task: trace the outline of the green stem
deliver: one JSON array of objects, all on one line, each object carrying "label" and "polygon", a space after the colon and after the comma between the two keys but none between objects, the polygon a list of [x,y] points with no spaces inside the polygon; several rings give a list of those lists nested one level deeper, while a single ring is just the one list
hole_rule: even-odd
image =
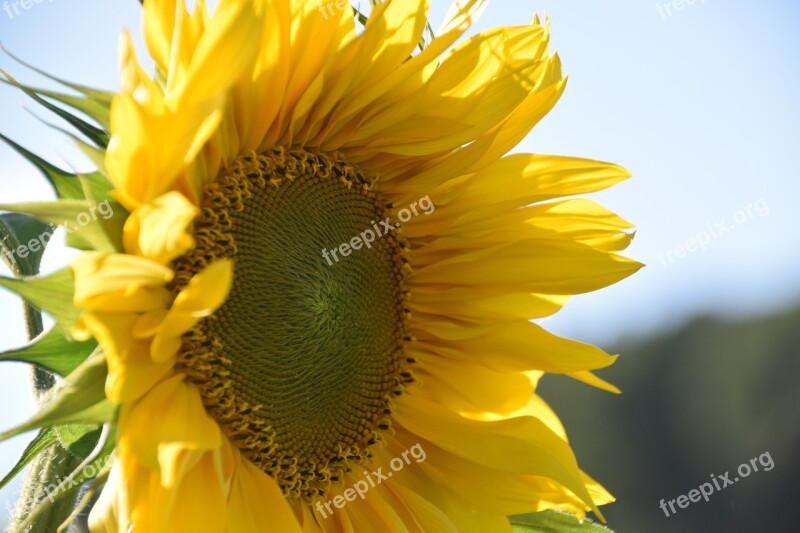
[{"label": "green stem", "polygon": [[[9,526],[9,531],[13,533],[32,532],[55,532],[58,528],[72,513],[78,495],[78,491],[60,495],[59,499],[37,511],[37,515],[27,527],[21,526],[36,508],[42,505],[42,489],[58,482],[74,471],[81,461],[70,453],[59,444],[55,444],[37,456],[31,463]],[[55,385],[55,379],[52,373],[40,367],[33,367],[32,371],[33,393],[40,405],[46,394]],[[43,332],[42,314],[37,309],[25,301],[24,306],[24,315],[28,339],[31,340]],[[38,266],[28,268],[18,263],[11,269],[20,276],[34,275],[38,273]]]},{"label": "green stem", "polygon": [[[54,377],[52,373],[42,368],[33,366],[32,371],[32,377],[34,392],[37,401],[41,402],[45,393],[52,388],[55,383]],[[29,342],[43,332],[43,326],[41,313],[33,306],[25,302],[24,305],[24,315],[27,335]]]},{"label": "green stem", "polygon": [[[24,482],[18,502],[8,530],[13,533],[32,532],[55,532],[64,521],[72,514],[79,491],[75,491],[60,495],[53,504],[43,499],[43,489],[58,483],[58,480],[67,476],[79,465],[80,460],[57,444],[38,455],[35,460],[31,463],[29,472]],[[36,509],[37,515],[26,527],[22,525]],[[48,505],[37,510],[44,503]]]}]

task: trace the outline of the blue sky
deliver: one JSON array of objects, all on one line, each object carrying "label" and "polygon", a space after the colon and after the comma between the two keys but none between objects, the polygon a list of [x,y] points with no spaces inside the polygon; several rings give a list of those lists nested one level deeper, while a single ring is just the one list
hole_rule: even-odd
[{"label": "blue sky", "polygon": [[[649,265],[634,277],[604,291],[576,298],[547,325],[557,332],[614,348],[614,338],[642,335],[677,325],[700,312],[745,315],[800,303],[800,212],[795,203],[800,194],[795,153],[800,127],[800,77],[798,65],[800,5],[786,0],[755,4],[738,0],[698,0],[678,11],[674,2],[619,0],[524,1],[495,0],[475,29],[527,22],[535,11],[551,16],[554,49],[558,51],[571,81],[559,105],[519,147],[520,151],[574,155],[617,162],[632,170],[635,178],[593,197],[637,225],[637,237],[627,254]],[[0,41],[11,51],[50,72],[82,83],[109,88],[116,87],[116,45],[121,28],[127,28],[139,39],[139,5],[135,0],[103,1],[44,0],[12,18],[0,10]],[[57,163],[85,170],[86,163],[66,139],[41,124],[25,109],[52,120],[16,92],[0,86],[0,131]],[[0,202],[49,198],[51,193],[37,173],[5,146],[0,146]],[[0,427],[7,427],[29,415],[32,405],[18,400],[27,394],[26,373],[19,365],[5,365],[0,376],[0,401],[14,400],[15,409],[0,409]],[[18,301],[0,292],[0,349],[24,342]],[[24,443],[24,438],[0,445],[0,472],[9,469]],[[43,80],[0,55],[0,66],[20,79],[42,85]],[[45,269],[54,269],[69,260],[69,255],[55,248],[46,255]],[[432,19],[436,28],[449,1],[433,0]],[[0,493],[0,503],[13,497],[8,489]]]}]

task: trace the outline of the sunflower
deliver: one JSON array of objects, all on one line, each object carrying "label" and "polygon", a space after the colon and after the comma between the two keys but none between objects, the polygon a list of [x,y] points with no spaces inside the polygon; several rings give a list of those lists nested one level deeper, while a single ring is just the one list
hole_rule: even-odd
[{"label": "sunflower", "polygon": [[428,1],[393,0],[375,5],[360,31],[351,10],[304,0],[220,0],[212,14],[201,0],[190,10],[181,0],[144,1],[145,38],[158,72],[152,78],[143,70],[127,34],[121,40],[122,84],[111,105],[109,141],[104,163],[116,199],[128,213],[118,251],[86,251],[73,262],[75,304],[83,311],[73,335],[98,340],[107,360],[106,397],[119,408],[114,466],[91,519],[93,531],[350,531],[510,531],[509,515],[559,508],[581,516],[614,498],[579,468],[559,419],[535,391],[544,372],[564,374],[607,390],[616,389],[591,373],[616,359],[597,348],[555,336],[533,321],[557,312],[572,295],[600,289],[635,272],[641,265],[616,254],[631,241],[630,224],[587,199],[556,200],[609,187],[630,175],[617,165],[581,159],[533,154],[506,155],[556,103],[565,86],[558,57],[548,52],[549,27],[536,17],[531,24],[493,29],[461,40],[483,7],[481,0],[457,1],[436,37],[425,42]]}]

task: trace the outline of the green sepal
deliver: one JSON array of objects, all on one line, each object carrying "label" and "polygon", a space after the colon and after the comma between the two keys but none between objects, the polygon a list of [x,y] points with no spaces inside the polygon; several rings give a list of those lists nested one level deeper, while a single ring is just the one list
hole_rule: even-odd
[{"label": "green sepal", "polygon": [[[422,51],[432,42],[435,37],[433,30],[429,22],[427,22],[418,45],[419,50]],[[369,17],[360,10],[360,8],[353,6],[354,17],[357,22],[366,27],[369,20]],[[381,2],[381,0],[370,0],[370,4],[373,8]]]},{"label": "green sepal", "polygon": [[[90,450],[85,450],[85,454],[80,457],[86,462],[103,463],[102,470],[107,470],[111,468],[108,462],[116,447],[116,433],[115,424],[111,423],[100,426],[94,426],[100,430],[94,445]],[[70,475],[79,483],[83,483],[93,477],[81,472],[75,471]],[[106,465],[110,468],[105,468]]]},{"label": "green sepal", "polygon": [[32,276],[16,279],[0,276],[0,286],[14,292],[37,308],[47,312],[57,321],[57,326],[63,334],[69,335],[70,330],[77,320],[81,312],[73,303],[74,289],[74,281],[71,269],[65,268],[45,276]]},{"label": "green sepal", "polygon": [[[51,225],[42,222],[28,215],[13,213],[2,213],[0,217],[0,257],[6,264],[15,276],[20,276],[27,272],[38,272],[40,263],[45,247],[42,243],[41,236],[48,232],[51,236],[54,229]],[[39,244],[29,245],[34,242]]]},{"label": "green sepal", "polygon": [[99,147],[107,147],[109,140],[109,135],[106,131],[91,124],[63,109],[42,97],[38,91],[23,84],[14,79],[10,74],[1,69],[0,72],[6,79],[0,78],[0,81],[18,88],[35,101],[64,120],[84,135]]},{"label": "green sepal", "polygon": [[509,517],[512,527],[514,533],[613,533],[610,529],[595,523],[588,519],[579,521],[575,515],[558,511],[549,510],[541,512],[519,515]]},{"label": "green sepal", "polygon": [[[26,108],[30,115],[39,121],[44,125],[61,133],[72,140],[76,145],[90,160],[98,170],[97,171],[105,176],[105,157],[106,153],[105,149],[93,145],[87,142],[72,132],[68,130],[51,123],[40,117],[32,111]],[[108,183],[105,177],[103,182]]]},{"label": "green sepal", "polygon": [[52,81],[78,92],[94,100],[104,104],[110,108],[114,93],[85,86],[77,83],[69,82],[54,76],[24,61],[7,50],[0,43],[0,49],[15,61],[22,65]]},{"label": "green sepal", "polygon": [[101,432],[101,426],[97,424],[67,424],[63,425],[54,426],[59,442],[63,448],[67,450],[76,457],[82,460],[86,459],[92,452],[96,446],[99,440]]},{"label": "green sepal", "polygon": [[[87,214],[91,213],[91,220],[85,226],[71,225],[71,232],[67,227],[67,245],[73,248],[85,250],[93,250],[109,252],[123,252],[123,230],[129,214],[125,208],[115,200],[108,199],[97,202],[93,202],[90,198]],[[91,183],[88,178],[79,176],[84,186],[85,194],[89,197],[91,193]],[[97,207],[104,207],[109,214],[107,218]]]},{"label": "green sepal", "polygon": [[28,445],[23,452],[21,457],[13,467],[0,482],[0,490],[12,480],[37,456],[51,446],[58,442],[58,438],[54,427],[50,427],[42,430],[36,436]]},{"label": "green sepal", "polygon": [[97,342],[93,339],[82,342],[69,339],[54,326],[50,331],[39,336],[26,346],[21,348],[0,352],[0,361],[7,361],[24,362],[40,366],[62,376],[66,376],[81,364],[97,348]]},{"label": "green sepal", "polygon": [[31,215],[42,221],[63,226],[67,233],[67,243],[74,248],[113,252],[122,251],[122,229],[129,213],[118,203],[107,200],[97,203],[86,200],[76,200],[66,199],[46,202],[35,202],[15,204],[0,204],[0,209]]},{"label": "green sepal", "polygon": [[0,434],[0,442],[30,430],[61,424],[106,424],[114,418],[116,411],[116,406],[105,399],[105,383],[107,376],[107,368],[105,358],[102,352],[98,350],[76,369],[49,391],[40,411],[24,423]]},{"label": "green sepal", "polygon": [[359,8],[353,7],[354,15],[355,19],[363,26],[366,27],[368,20],[368,16],[365,14],[361,12]]},{"label": "green sepal", "polygon": [[[75,96],[39,88],[24,86],[15,80],[11,81],[7,79],[0,78],[0,82],[8,84],[26,91],[30,91],[41,97],[45,97],[50,98],[68,106],[82,113],[96,121],[103,128],[104,132],[108,132],[110,128],[110,108],[105,104],[85,97]],[[8,77],[8,73],[4,74]]]},{"label": "green sepal", "polygon": [[93,146],[72,133],[64,131],[71,138],[78,148],[95,166],[98,170],[92,174],[96,176],[99,182],[107,187],[102,191],[104,199],[109,198],[108,193],[111,189],[110,183],[106,177],[107,174],[105,164],[106,150]]},{"label": "green sepal", "polygon": [[[38,168],[51,184],[59,199],[75,199],[79,200],[92,199],[98,202],[110,198],[109,193],[112,187],[107,178],[98,172],[89,173],[85,175],[79,175],[67,172],[53,165],[0,133],[0,139]],[[87,181],[90,187],[91,196],[87,196],[82,180]]]},{"label": "green sepal", "polygon": [[114,204],[114,214],[121,213],[127,218],[127,212],[124,208],[116,209],[116,205],[119,205],[111,195],[112,187],[107,178],[99,172],[90,172],[92,173],[78,174],[75,175],[81,186],[83,198],[94,205],[107,201]]}]

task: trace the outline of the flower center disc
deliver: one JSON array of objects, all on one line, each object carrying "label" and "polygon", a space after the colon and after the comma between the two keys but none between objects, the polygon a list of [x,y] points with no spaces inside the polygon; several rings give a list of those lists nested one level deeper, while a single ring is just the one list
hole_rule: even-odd
[{"label": "flower center disc", "polygon": [[[207,408],[242,453],[278,482],[287,496],[309,499],[326,493],[329,486],[346,472],[348,461],[363,461],[389,424],[391,401],[411,379],[403,353],[405,336],[404,241],[396,230],[380,236],[374,230],[388,216],[387,205],[360,171],[341,160],[302,151],[278,151],[244,156],[222,171],[219,177],[204,190],[202,213],[195,222],[196,247],[175,263],[177,289],[213,260],[225,257],[234,259],[233,287],[227,300],[214,315],[203,320],[185,336],[180,358],[181,369],[199,386]],[[358,236],[363,245],[343,256],[340,246],[351,241]]]}]

